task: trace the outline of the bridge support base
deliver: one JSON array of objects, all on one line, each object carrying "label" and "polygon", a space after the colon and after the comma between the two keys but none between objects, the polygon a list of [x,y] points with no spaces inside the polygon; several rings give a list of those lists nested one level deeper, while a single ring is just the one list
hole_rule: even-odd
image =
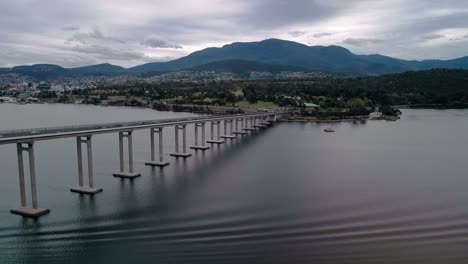
[{"label": "bridge support base", "polygon": [[104,190],[101,188],[94,188],[83,186],[79,187],[71,188],[70,191],[75,193],[86,194],[93,195],[101,192]]},{"label": "bridge support base", "polygon": [[256,129],[254,128],[246,128],[243,130],[248,131],[256,131]]},{"label": "bridge support base", "polygon": [[181,158],[186,158],[192,156],[192,154],[190,153],[172,153],[169,155],[174,157]]},{"label": "bridge support base", "polygon": [[49,209],[45,208],[37,208],[35,209],[31,207],[21,207],[19,208],[10,210],[11,213],[19,215],[26,217],[31,217],[35,218],[49,213],[50,211]]},{"label": "bridge support base", "polygon": [[207,140],[207,143],[216,144],[223,144],[226,142],[223,140]]},{"label": "bridge support base", "polygon": [[248,133],[240,131],[236,131],[232,133],[238,135],[244,135]]},{"label": "bridge support base", "polygon": [[198,146],[193,146],[189,147],[192,149],[199,150],[205,150],[210,149],[210,147],[206,145],[200,145]]},{"label": "bridge support base", "polygon": [[133,179],[134,178],[140,177],[141,175],[140,173],[124,172],[118,172],[113,174],[114,177],[125,178]]},{"label": "bridge support base", "polygon": [[171,163],[167,162],[153,161],[149,161],[145,162],[145,165],[150,166],[157,167],[155,166],[160,167],[164,167],[169,165]]},{"label": "bridge support base", "polygon": [[238,137],[234,135],[233,135],[222,135],[221,138],[228,139],[234,139]]}]

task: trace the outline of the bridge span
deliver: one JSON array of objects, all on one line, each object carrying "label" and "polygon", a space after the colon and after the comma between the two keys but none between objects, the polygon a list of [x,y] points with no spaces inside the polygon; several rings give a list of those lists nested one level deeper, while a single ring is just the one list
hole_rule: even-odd
[{"label": "bridge span", "polygon": [[[270,112],[268,113],[261,113],[237,115],[208,116],[173,119],[167,119],[114,123],[30,129],[0,131],[0,145],[11,144],[17,144],[18,173],[19,177],[20,207],[11,210],[11,213],[23,216],[36,218],[51,212],[48,208],[39,207],[37,196],[35,160],[34,146],[36,142],[65,138],[76,138],[78,173],[78,186],[70,189],[71,192],[88,195],[94,195],[103,191],[102,188],[94,186],[92,136],[100,134],[118,133],[119,143],[119,156],[120,166],[118,172],[113,173],[114,177],[133,179],[142,175],[134,171],[133,160],[133,144],[132,137],[133,131],[146,129],[150,130],[150,152],[149,159],[144,165],[162,168],[169,165],[169,161],[164,160],[164,150],[163,129],[173,126],[175,135],[175,150],[169,154],[176,158],[187,158],[193,155],[188,151],[186,141],[186,130],[188,125],[193,125],[195,138],[195,143],[190,149],[205,151],[211,148],[208,144],[222,144],[227,140],[252,133],[259,129],[267,128],[276,122],[278,117],[287,114],[287,112]],[[24,155],[26,151],[29,163],[30,189],[31,202],[29,206],[26,197]],[[83,156],[83,144],[86,148],[88,182],[84,183]],[[208,122],[210,126],[210,137],[207,141],[205,126]],[[128,155],[128,165],[125,164],[124,154]],[[127,153],[125,153],[124,143],[125,139],[127,144]],[[224,125],[223,135],[221,131],[221,125]]]}]

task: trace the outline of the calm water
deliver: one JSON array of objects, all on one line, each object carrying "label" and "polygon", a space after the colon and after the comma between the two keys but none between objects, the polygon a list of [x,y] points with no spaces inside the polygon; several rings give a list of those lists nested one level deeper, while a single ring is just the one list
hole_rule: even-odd
[{"label": "calm water", "polygon": [[[53,211],[36,221],[10,214],[8,210],[19,205],[17,166],[14,145],[0,146],[0,263],[302,263],[468,263],[468,245],[468,111],[405,110],[402,121],[394,122],[340,123],[331,125],[304,123],[282,123],[269,130],[196,154],[185,161],[165,156],[172,164],[163,170],[145,167],[143,163],[148,157],[148,131],[137,132],[134,137],[136,168],[143,176],[133,181],[114,178],[111,174],[118,169],[118,135],[98,135],[94,139],[95,183],[105,191],[93,197],[82,196],[69,192],[69,188],[77,185],[75,139],[64,139],[36,144],[39,203]],[[66,105],[0,105],[0,129],[5,129],[162,118],[188,115],[140,109]],[[174,146],[171,128],[166,130],[165,148],[169,152]],[[336,133],[324,133],[323,128],[333,126]],[[193,142],[192,127],[190,127],[188,144]]]}]

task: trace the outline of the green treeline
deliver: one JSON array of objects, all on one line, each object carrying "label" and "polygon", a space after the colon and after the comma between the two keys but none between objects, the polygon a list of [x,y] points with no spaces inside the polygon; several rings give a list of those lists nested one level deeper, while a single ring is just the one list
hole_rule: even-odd
[{"label": "green treeline", "polygon": [[279,106],[292,106],[303,107],[305,102],[317,104],[322,108],[355,108],[396,105],[408,105],[424,107],[459,108],[468,107],[468,70],[430,70],[426,71],[408,72],[400,74],[365,77],[348,78],[336,77],[320,77],[308,79],[294,79],[242,81],[213,81],[204,83],[184,82],[173,82],[154,84],[129,83],[124,85],[100,88],[92,90],[75,90],[72,94],[79,95],[99,94],[104,99],[109,95],[135,96],[155,100],[169,100],[173,103],[180,104],[219,105],[232,105],[239,101],[246,100],[252,103],[259,101],[272,102]]}]

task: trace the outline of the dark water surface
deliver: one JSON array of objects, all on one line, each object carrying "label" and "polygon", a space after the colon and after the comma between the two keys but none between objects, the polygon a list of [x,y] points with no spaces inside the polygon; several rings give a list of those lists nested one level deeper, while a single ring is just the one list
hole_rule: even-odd
[{"label": "dark water surface", "polygon": [[[143,163],[149,156],[149,131],[136,132],[134,139],[136,168],[143,176],[132,181],[111,177],[118,168],[118,138],[115,134],[94,136],[95,185],[104,188],[104,192],[93,197],[77,195],[68,191],[78,183],[75,142],[73,138],[36,143],[36,161],[38,182],[39,204],[51,209],[51,213],[35,221],[10,214],[9,210],[20,205],[15,145],[0,146],[0,263],[284,263],[468,263],[468,110],[405,110],[402,120],[395,122],[375,121],[364,123],[315,124],[309,123],[283,123],[264,131],[194,155],[186,160],[165,157],[172,164],[163,170],[145,167]],[[189,115],[138,109],[66,105],[0,105],[0,129],[164,118]],[[173,129],[166,129],[165,151],[173,150]],[[188,144],[193,142],[193,127],[188,130]],[[324,133],[323,128],[332,126],[336,133]]]}]

